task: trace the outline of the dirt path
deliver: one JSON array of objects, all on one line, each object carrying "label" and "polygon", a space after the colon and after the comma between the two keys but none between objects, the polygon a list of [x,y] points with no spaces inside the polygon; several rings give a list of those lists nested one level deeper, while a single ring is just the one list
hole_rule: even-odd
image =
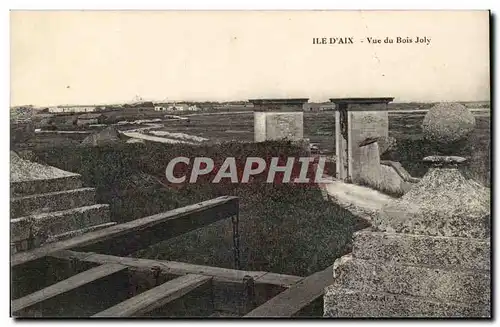
[{"label": "dirt path", "polygon": [[342,207],[348,210],[355,215],[367,220],[371,221],[375,215],[377,215],[384,205],[394,200],[394,198],[373,189],[353,184],[348,184],[330,177],[321,187],[328,197],[330,199]]}]

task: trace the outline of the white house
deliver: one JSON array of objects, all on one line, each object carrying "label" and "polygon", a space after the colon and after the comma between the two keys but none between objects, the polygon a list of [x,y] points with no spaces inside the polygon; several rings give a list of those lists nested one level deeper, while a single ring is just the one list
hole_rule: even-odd
[{"label": "white house", "polygon": [[162,106],[155,106],[154,109],[156,111],[166,111],[167,109],[166,107]]},{"label": "white house", "polygon": [[194,105],[190,106],[187,104],[177,104],[173,103],[175,104],[169,106],[167,110],[170,111],[197,111],[201,109]]},{"label": "white house", "polygon": [[96,106],[82,106],[77,105],[73,106],[62,106],[50,107],[49,106],[48,111],[52,113],[81,113],[94,112],[98,109],[97,108]]}]

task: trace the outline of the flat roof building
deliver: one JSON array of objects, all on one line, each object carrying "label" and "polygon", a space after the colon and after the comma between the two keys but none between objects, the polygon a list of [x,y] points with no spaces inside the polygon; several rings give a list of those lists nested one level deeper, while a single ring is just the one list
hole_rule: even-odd
[{"label": "flat roof building", "polygon": [[51,113],[70,113],[89,112],[94,112],[97,110],[97,106],[76,105],[62,105],[64,106],[49,107],[48,110]]}]

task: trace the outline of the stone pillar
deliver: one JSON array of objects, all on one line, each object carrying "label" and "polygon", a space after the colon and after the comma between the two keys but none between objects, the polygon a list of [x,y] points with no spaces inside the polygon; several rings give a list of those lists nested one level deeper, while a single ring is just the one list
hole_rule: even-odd
[{"label": "stone pillar", "polygon": [[[357,232],[353,235],[353,252],[334,262],[334,284],[326,288],[324,298],[324,316],[331,317],[434,317],[442,318],[465,317],[490,317],[490,190],[463,176],[458,168],[466,158],[436,155],[423,158],[431,167],[425,176],[402,197],[389,202],[373,220],[373,228]],[[460,103],[433,106],[424,120],[423,128],[425,137],[436,145],[436,149],[449,150],[451,145],[464,140],[473,128],[474,116]]]},{"label": "stone pillar", "polygon": [[254,142],[261,142],[271,140],[276,140],[285,139],[293,141],[299,141],[303,139],[303,106],[309,99],[256,99],[254,100],[248,100],[254,104]]},{"label": "stone pillar", "polygon": [[[387,98],[347,98],[329,99],[335,104],[336,110],[335,122],[336,158],[337,162],[336,173],[338,179],[355,183],[361,183],[363,179],[363,174],[370,174],[370,170],[376,169],[380,166],[380,162],[372,162],[373,159],[379,161],[379,154],[376,145],[363,146],[367,139],[388,138],[388,112],[387,106],[394,98],[385,97]],[[370,178],[375,179],[378,177],[368,176]]]}]

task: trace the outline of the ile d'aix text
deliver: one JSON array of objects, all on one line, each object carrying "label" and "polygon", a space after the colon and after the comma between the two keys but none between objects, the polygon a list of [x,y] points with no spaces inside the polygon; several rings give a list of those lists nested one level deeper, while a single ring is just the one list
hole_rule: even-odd
[{"label": "ile d'aix text", "polygon": [[357,40],[353,37],[316,37],[312,38],[312,44],[353,44],[357,42],[361,43],[374,44],[422,44],[429,45],[431,41],[431,37],[423,36],[409,37],[407,36],[403,37],[399,36],[397,37],[386,37],[382,38],[372,37],[367,37]]}]

